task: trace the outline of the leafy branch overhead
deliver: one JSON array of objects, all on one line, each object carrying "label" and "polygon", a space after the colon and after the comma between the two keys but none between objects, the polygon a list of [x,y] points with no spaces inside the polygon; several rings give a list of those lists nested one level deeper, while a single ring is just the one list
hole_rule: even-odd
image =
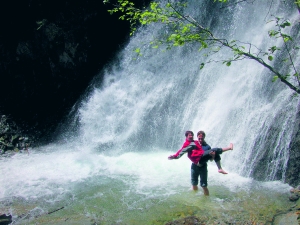
[{"label": "leafy branch overhead", "polygon": [[[207,28],[190,15],[184,15],[183,11],[188,3],[172,2],[168,1],[165,5],[158,2],[151,2],[148,8],[139,9],[131,2],[127,0],[117,0],[117,2],[109,12],[112,14],[116,13],[120,14],[120,19],[129,21],[131,28],[131,35],[133,35],[139,25],[160,24],[166,26],[166,30],[168,30],[162,38],[154,40],[151,43],[155,49],[160,46],[166,46],[166,50],[176,46],[182,46],[188,43],[197,43],[201,46],[199,50],[207,49],[211,53],[215,53],[219,51],[223,48],[227,48],[233,53],[233,57],[225,60],[218,60],[229,67],[235,61],[246,59],[252,59],[272,72],[274,82],[278,79],[295,92],[300,94],[300,88],[299,73],[293,61],[292,55],[293,51],[297,51],[299,48],[295,43],[292,37],[283,32],[285,28],[291,26],[290,21],[274,16],[274,20],[268,21],[275,23],[275,30],[270,30],[268,34],[270,38],[280,38],[284,42],[282,47],[273,46],[269,47],[267,52],[263,51],[250,43],[244,43],[237,40],[230,41],[225,39],[221,39],[217,37]],[[269,63],[274,60],[276,51],[285,51],[289,57],[282,61],[288,63],[291,71],[293,71],[292,75],[288,74],[283,74],[277,70]],[[104,3],[110,3],[110,0],[104,0]],[[220,2],[229,2],[226,0],[217,0]],[[201,63],[200,68],[203,68],[205,64]],[[294,5],[299,6],[299,0]],[[140,49],[135,51],[140,55]]]}]

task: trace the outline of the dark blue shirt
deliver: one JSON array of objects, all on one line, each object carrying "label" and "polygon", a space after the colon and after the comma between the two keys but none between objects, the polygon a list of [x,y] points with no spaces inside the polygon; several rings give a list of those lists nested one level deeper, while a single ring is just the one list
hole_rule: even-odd
[{"label": "dark blue shirt", "polygon": [[206,143],[205,142],[202,146],[202,148],[205,152],[206,151],[211,149],[211,146]]}]

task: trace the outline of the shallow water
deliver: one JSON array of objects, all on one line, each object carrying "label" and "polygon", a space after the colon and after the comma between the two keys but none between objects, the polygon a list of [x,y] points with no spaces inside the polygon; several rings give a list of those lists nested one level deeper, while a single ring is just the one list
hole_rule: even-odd
[{"label": "shallow water", "polygon": [[290,187],[278,181],[268,182],[260,182],[239,176],[233,171],[229,171],[228,175],[217,174],[217,169],[213,162],[209,163],[209,183],[210,197],[203,196],[202,190],[195,192],[191,190],[189,178],[190,168],[190,162],[185,156],[178,160],[168,161],[167,157],[172,152],[164,151],[156,151],[145,153],[140,152],[122,154],[118,156],[110,156],[98,153],[76,152],[66,150],[57,152],[50,152],[41,154],[33,151],[28,155],[17,154],[10,158],[2,158],[0,166],[2,175],[0,179],[0,212],[13,215],[14,224],[158,224],[163,224],[170,221],[192,215],[196,216],[210,224],[218,222],[226,224],[230,222],[241,223],[247,222],[264,224],[280,211],[284,211],[291,206],[288,197]]}]

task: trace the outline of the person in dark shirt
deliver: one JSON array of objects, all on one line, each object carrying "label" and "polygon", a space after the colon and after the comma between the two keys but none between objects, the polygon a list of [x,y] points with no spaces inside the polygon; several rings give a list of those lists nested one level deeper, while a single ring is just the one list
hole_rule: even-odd
[{"label": "person in dark shirt", "polygon": [[206,135],[204,131],[198,131],[197,134],[198,141],[204,151],[205,151],[202,157],[199,162],[200,165],[206,163],[207,163],[208,160],[214,160],[218,168],[218,172],[223,174],[227,174],[227,172],[222,169],[221,163],[221,159],[220,154],[221,154],[226,151],[231,150],[233,150],[233,145],[231,142],[229,146],[230,147],[222,148],[223,149],[219,148],[211,149],[211,147],[206,143],[205,138]]},{"label": "person in dark shirt", "polygon": [[[179,159],[183,155],[188,152],[188,158],[192,161],[191,170],[191,181],[193,190],[198,190],[198,179],[200,175],[200,185],[203,189],[205,195],[209,195],[209,191],[207,187],[207,173],[208,175],[207,166],[207,161],[211,159],[215,159],[216,163],[220,161],[219,156],[222,152],[234,149],[233,148],[233,144],[230,144],[230,146],[225,148],[215,148],[211,149],[211,147],[204,142],[205,135],[206,134],[202,131],[197,133],[197,137],[201,140],[195,141],[193,139],[194,133],[191,131],[185,131],[186,140],[183,145],[175,154],[168,157],[169,160],[175,159]],[[204,134],[204,139],[203,136],[203,132]],[[218,171],[221,173],[223,172]]]},{"label": "person in dark shirt", "polygon": [[[216,163],[218,168],[218,172],[223,174],[227,174],[228,173],[224,171],[221,166],[221,159],[220,155],[224,152],[229,150],[233,150],[233,144],[231,143],[230,142],[229,147],[223,148],[217,148],[211,149],[211,148],[205,141],[205,136],[206,136],[204,131],[198,131],[197,134],[198,141],[204,151],[204,153],[196,167],[192,165],[192,183],[198,184],[198,178],[200,175],[200,185],[204,191],[204,195],[209,195],[208,184],[207,180],[208,176],[207,164],[208,160],[214,160]],[[197,190],[197,186],[196,186],[192,189]]]}]

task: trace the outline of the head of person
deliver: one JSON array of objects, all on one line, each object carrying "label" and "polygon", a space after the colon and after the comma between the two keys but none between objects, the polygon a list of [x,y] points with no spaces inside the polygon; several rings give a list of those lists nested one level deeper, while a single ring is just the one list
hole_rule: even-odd
[{"label": "head of person", "polygon": [[194,133],[191,131],[186,131],[185,134],[187,140],[192,141],[194,136]]},{"label": "head of person", "polygon": [[204,131],[198,131],[197,134],[198,141],[201,145],[202,144],[205,142],[204,138],[205,140],[205,136],[206,136]]}]

